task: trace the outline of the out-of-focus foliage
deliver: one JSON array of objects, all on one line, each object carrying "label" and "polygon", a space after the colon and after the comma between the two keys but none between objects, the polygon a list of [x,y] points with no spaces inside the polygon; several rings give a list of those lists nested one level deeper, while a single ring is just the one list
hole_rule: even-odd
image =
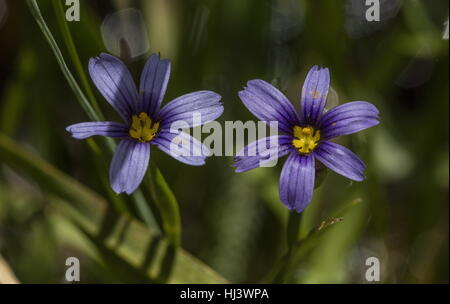
[{"label": "out-of-focus foliage", "polygon": [[[381,125],[358,134],[338,139],[362,158],[367,165],[367,180],[354,184],[330,171],[302,216],[298,247],[284,278],[288,282],[313,283],[365,283],[366,258],[373,256],[380,258],[382,283],[425,283],[448,282],[448,103],[448,40],[442,40],[448,15],[448,1],[382,1],[381,23],[364,22],[365,7],[352,0],[167,0],[125,1],[81,0],[81,21],[65,24],[51,0],[37,0],[41,12],[60,49],[70,71],[89,101],[95,100],[107,120],[119,119],[89,81],[85,81],[88,59],[108,50],[113,34],[127,32],[126,28],[101,34],[111,15],[128,8],[135,8],[142,16],[148,41],[128,41],[129,51],[149,46],[149,53],[157,52],[172,61],[172,71],[165,102],[185,93],[203,89],[214,90],[223,96],[226,113],[218,120],[255,120],[236,95],[248,80],[258,78],[274,83],[285,92],[298,110],[300,102],[300,91],[306,72],[314,64],[330,67],[334,102],[369,100],[381,110]],[[181,221],[181,249],[174,245],[178,234],[166,234],[178,224],[176,201],[164,211],[153,193],[151,180],[161,174],[155,171],[149,173],[139,193],[132,197],[117,196],[110,191],[107,176],[112,143],[97,138],[87,141],[73,141],[64,129],[67,125],[88,119],[62,72],[49,45],[24,1],[0,0],[0,10],[7,6],[7,14],[0,13],[0,254],[21,282],[64,282],[65,258],[75,256],[80,258],[82,282],[271,282],[285,259],[288,212],[278,198],[278,182],[282,159],[276,168],[262,168],[242,174],[234,174],[230,157],[211,157],[203,168],[186,166],[155,150],[152,154],[152,165],[157,164],[178,202]],[[137,80],[147,56],[123,53],[124,58]],[[165,183],[156,178],[156,188]],[[75,48],[70,47],[68,32]]]}]

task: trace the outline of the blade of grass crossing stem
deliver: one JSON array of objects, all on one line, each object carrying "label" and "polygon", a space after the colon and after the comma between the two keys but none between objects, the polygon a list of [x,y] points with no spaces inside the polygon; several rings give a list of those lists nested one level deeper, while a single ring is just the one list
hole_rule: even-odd
[{"label": "blade of grass crossing stem", "polygon": [[147,226],[152,229],[153,232],[159,235],[161,234],[161,230],[154,216],[152,211],[149,206],[149,205],[142,192],[139,189],[133,193],[133,200],[140,215],[141,215],[142,219]]},{"label": "blade of grass crossing stem", "polygon": [[178,203],[173,193],[169,187],[163,176],[155,164],[153,162],[150,166],[150,174],[146,181],[146,183],[150,189],[151,195],[154,203],[160,213],[161,223],[163,231],[166,237],[174,246],[178,247],[180,244],[180,239],[181,229],[179,209]]}]

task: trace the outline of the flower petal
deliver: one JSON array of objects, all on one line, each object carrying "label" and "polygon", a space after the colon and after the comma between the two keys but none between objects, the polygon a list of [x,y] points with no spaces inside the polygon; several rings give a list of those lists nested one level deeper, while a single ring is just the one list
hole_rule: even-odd
[{"label": "flower petal", "polygon": [[199,91],[187,94],[186,94],[175,99],[164,106],[160,113],[159,118],[161,122],[161,129],[170,129],[172,123],[181,121],[186,124],[186,127],[193,127],[205,124],[206,123],[212,121],[217,118],[222,114],[224,109],[222,103],[220,102],[221,96],[214,92],[210,91]]},{"label": "flower petal", "polygon": [[314,66],[308,73],[305,80],[302,91],[301,102],[301,120],[303,124],[316,126],[316,123],[321,116],[323,112],[326,102],[328,92],[330,84],[330,74],[327,68],[320,69],[318,66]]},{"label": "flower petal", "polygon": [[82,122],[84,123],[79,123],[68,126],[66,130],[71,133],[72,137],[78,139],[84,139],[96,135],[112,137],[121,137],[123,138],[128,137],[128,127],[123,124],[114,122]]},{"label": "flower petal", "polygon": [[269,124],[270,121],[278,121],[279,129],[286,133],[291,134],[294,126],[299,124],[299,118],[293,106],[286,96],[276,88],[270,84],[262,80],[255,80],[247,81],[247,87],[243,90],[239,92],[239,96],[242,101],[250,112],[260,120]]},{"label": "flower petal", "polygon": [[166,59],[161,61],[159,55],[153,53],[149,58],[146,63],[140,79],[140,91],[142,95],[142,102],[140,111],[148,113],[150,117],[156,117],[160,107],[160,105],[165,94],[170,74],[170,61]]},{"label": "flower petal", "polygon": [[205,160],[208,156],[209,152],[208,148],[199,141],[188,134],[183,132],[172,133],[168,131],[160,131],[156,137],[150,142],[156,145],[159,149],[181,162],[189,165],[196,166],[200,166],[205,164]]},{"label": "flower petal", "polygon": [[379,122],[379,111],[375,106],[367,102],[357,101],[359,102],[352,102],[346,103],[332,109],[323,115],[319,123],[319,127],[322,133],[322,139],[328,139],[339,136],[348,135],[368,128],[377,125]]},{"label": "flower petal", "polygon": [[314,188],[315,170],[314,154],[312,152],[308,155],[303,155],[294,152],[289,156],[282,169],[279,188],[280,198],[282,202],[286,205],[289,210],[294,209],[299,213],[304,210],[304,209],[311,201]]},{"label": "flower petal", "polygon": [[130,73],[125,65],[117,58],[108,54],[102,53],[98,57],[89,59],[89,72],[93,82],[104,97],[108,102],[119,114],[128,123],[131,115],[136,113],[136,107],[138,100],[138,96],[136,87]]},{"label": "flower petal", "polygon": [[150,157],[150,145],[147,143],[143,143],[129,139],[125,139],[120,142],[114,155],[111,163],[109,175],[111,187],[118,194],[124,192],[128,194],[132,194],[137,189],[145,175],[148,165]]},{"label": "flower petal", "polygon": [[314,152],[316,158],[326,166],[337,173],[350,179],[356,181],[360,181],[364,180],[364,175],[365,165],[353,152],[346,148],[338,144],[329,141],[321,142]]},{"label": "flower petal", "polygon": [[244,147],[233,159],[234,163],[233,165],[236,169],[235,172],[244,172],[261,166],[277,160],[279,158],[287,154],[293,150],[292,141],[292,137],[287,135],[283,135],[279,136],[273,136],[260,139]]}]

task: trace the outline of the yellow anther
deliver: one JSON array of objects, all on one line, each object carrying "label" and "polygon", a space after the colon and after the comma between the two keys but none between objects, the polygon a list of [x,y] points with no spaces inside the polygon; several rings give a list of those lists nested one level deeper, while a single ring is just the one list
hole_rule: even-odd
[{"label": "yellow anther", "polygon": [[302,133],[305,135],[310,135],[312,131],[311,128],[307,127],[306,127],[302,129]]},{"label": "yellow anther", "polygon": [[320,130],[314,130],[314,128],[310,126],[305,127],[295,126],[293,130],[294,139],[293,139],[292,143],[297,150],[301,153],[307,154],[314,150],[318,144],[320,139]]},{"label": "yellow anther", "polygon": [[146,113],[142,112],[138,115],[132,115],[132,121],[131,126],[129,130],[129,134],[132,138],[141,142],[147,142],[153,139],[157,133],[159,129],[159,122],[153,123],[151,119]]}]

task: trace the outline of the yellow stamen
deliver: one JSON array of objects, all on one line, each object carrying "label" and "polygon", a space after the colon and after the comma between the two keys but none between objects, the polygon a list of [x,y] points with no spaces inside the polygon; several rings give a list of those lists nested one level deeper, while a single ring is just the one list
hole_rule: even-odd
[{"label": "yellow stamen", "polygon": [[307,154],[314,150],[318,144],[320,139],[320,130],[314,130],[314,128],[310,126],[304,127],[294,126],[293,130],[293,134],[295,138],[293,139],[292,143],[297,150],[301,153]]},{"label": "yellow stamen", "polygon": [[153,139],[157,133],[159,129],[159,122],[152,122],[151,118],[146,114],[146,113],[142,112],[138,115],[132,115],[132,122],[131,126],[129,130],[129,134],[132,138],[141,142],[147,142]]}]

